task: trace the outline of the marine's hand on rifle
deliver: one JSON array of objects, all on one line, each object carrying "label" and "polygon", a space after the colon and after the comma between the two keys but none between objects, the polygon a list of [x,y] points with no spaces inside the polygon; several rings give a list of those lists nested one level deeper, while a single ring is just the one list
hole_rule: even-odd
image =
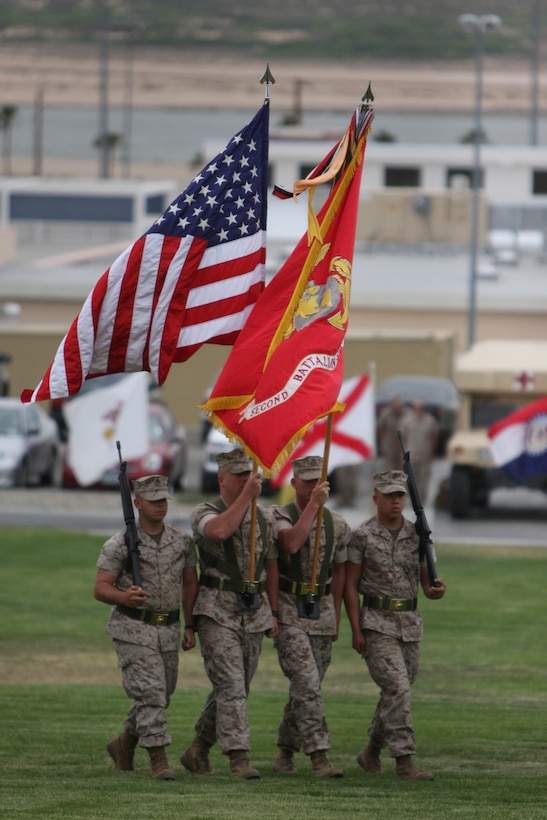
[{"label": "marine's hand on rifle", "polygon": [[133,608],[139,608],[143,606],[146,601],[146,594],[142,588],[133,584],[132,586],[125,591],[126,600],[124,601],[124,605]]},{"label": "marine's hand on rifle", "polygon": [[427,598],[432,599],[439,599],[443,597],[446,591],[446,585],[442,578],[435,578],[435,587],[430,584],[427,570],[424,570],[421,577],[421,583],[423,591]]}]

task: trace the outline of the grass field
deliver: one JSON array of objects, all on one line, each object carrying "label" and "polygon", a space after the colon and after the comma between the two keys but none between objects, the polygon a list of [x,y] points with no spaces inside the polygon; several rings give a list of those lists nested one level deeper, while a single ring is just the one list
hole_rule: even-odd
[{"label": "grass field", "polygon": [[1,739],[0,816],[4,818],[222,818],[290,819],[310,816],[314,818],[545,818],[547,814],[547,705],[545,584],[547,553],[544,549],[442,546],[437,548],[438,567],[449,587],[443,602],[421,601],[425,627],[420,676],[414,688],[413,711],[418,744],[417,764],[435,771],[434,782],[406,782],[396,779],[392,760],[386,759],[384,776],[365,775],[354,760],[363,744],[377,694],[363,663],[352,649],[346,620],[323,689],[331,736],[331,760],[345,768],[344,779],[322,783],[311,777],[308,759],[299,755],[299,775],[284,779],[271,773],[276,731],[287,691],[271,642],[266,640],[249,701],[253,748],[250,761],[261,770],[261,781],[240,782],[229,779],[227,760],[214,748],[212,777],[193,777],[183,770],[177,759],[193,736],[193,726],[209,688],[198,650],[181,655],[179,685],[168,713],[173,743],[168,755],[178,778],[173,782],[153,782],[146,753],[138,749],[135,773],[115,773],[104,746],[119,731],[128,703],[120,684],[113,647],[104,631],[109,609],[93,600],[92,587],[101,538],[40,530],[0,529],[2,593],[0,600],[0,693]]}]

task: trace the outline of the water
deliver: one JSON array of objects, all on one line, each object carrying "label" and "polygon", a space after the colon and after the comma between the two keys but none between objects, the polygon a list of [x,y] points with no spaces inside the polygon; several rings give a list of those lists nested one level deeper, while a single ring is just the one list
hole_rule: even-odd
[{"label": "water", "polygon": [[[219,139],[227,142],[254,114],[255,110],[216,110],[161,108],[136,108],[132,110],[130,147],[132,160],[146,162],[190,162],[198,156],[206,139]],[[81,160],[98,159],[98,152],[93,143],[99,132],[99,113],[97,107],[79,107],[45,106],[43,117],[43,156],[47,158]],[[372,135],[388,130],[399,142],[457,144],[474,126],[473,115],[463,114],[376,113]],[[483,127],[491,144],[529,145],[530,121],[526,115],[484,114]],[[12,155],[20,157],[33,156],[34,111],[32,106],[19,106],[14,124],[12,142]],[[302,124],[307,129],[321,131],[325,129],[342,134],[346,129],[351,113],[329,112],[308,112]],[[110,108],[108,131],[124,133],[125,112],[122,108]],[[547,143],[547,117],[538,119],[538,144]],[[280,116],[272,109],[271,126],[275,130],[280,124]]]}]

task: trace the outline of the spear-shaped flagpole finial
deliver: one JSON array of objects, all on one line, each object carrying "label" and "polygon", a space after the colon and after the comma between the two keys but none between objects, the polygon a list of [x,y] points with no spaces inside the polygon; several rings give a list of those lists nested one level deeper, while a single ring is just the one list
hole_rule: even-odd
[{"label": "spear-shaped flagpole finial", "polygon": [[370,105],[374,100],[374,96],[372,92],[371,85],[370,81],[367,88],[367,89],[365,93],[362,98],[362,102],[366,105]]},{"label": "spear-shaped flagpole finial", "polygon": [[272,74],[269,67],[269,63],[267,63],[266,69],[263,75],[260,80],[260,84],[266,84],[265,93],[265,99],[269,99],[269,87],[270,83],[275,85],[275,79]]}]

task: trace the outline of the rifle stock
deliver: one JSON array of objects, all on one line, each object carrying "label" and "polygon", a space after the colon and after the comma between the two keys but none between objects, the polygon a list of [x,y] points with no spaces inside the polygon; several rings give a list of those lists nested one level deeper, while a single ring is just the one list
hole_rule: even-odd
[{"label": "rifle stock", "polygon": [[405,450],[401,431],[397,431],[403,454],[403,469],[407,477],[407,484],[412,505],[416,518],[415,526],[419,539],[419,548],[421,558],[425,556],[430,586],[438,586],[435,579],[438,577],[435,560],[434,548],[432,538],[432,532],[427,519],[419,493],[410,459],[410,452]]},{"label": "rifle stock", "polygon": [[130,489],[126,469],[127,463],[122,461],[120,441],[116,441],[118,451],[120,470],[118,476],[118,481],[120,489],[124,519],[126,527],[125,537],[132,574],[134,584],[142,588],[142,580],[139,562],[139,542]]}]

